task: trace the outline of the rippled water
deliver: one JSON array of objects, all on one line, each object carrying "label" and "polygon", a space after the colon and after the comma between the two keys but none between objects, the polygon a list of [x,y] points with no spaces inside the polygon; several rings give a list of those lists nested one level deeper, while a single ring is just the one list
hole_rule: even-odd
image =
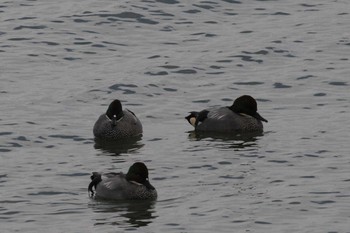
[{"label": "rippled water", "polygon": [[[13,1],[0,2],[1,109],[0,120],[0,157],[1,161],[0,182],[1,196],[0,214],[1,232],[119,232],[138,229],[144,232],[349,232],[350,226],[349,126],[350,122],[349,105],[350,3],[345,0],[305,2],[300,0],[274,1],[253,0],[191,1],[166,0],[124,1],[47,1],[41,0]],[[234,99],[243,94],[250,94],[257,98],[260,115],[269,120],[262,135],[245,135],[230,138],[210,135],[195,135],[184,117],[190,111],[218,105],[230,105]],[[88,199],[87,188],[91,171],[126,171],[134,161],[144,161],[150,169],[151,183],[157,188],[159,197],[156,202],[101,202]],[[95,144],[92,135],[92,127],[97,118],[114,98],[123,99],[123,105],[136,113],[143,124],[144,134],[142,140],[111,147]]]}]

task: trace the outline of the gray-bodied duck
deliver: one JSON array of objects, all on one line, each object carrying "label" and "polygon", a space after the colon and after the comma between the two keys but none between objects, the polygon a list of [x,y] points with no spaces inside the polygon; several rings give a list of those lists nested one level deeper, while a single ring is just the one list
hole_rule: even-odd
[{"label": "gray-bodied duck", "polygon": [[99,198],[113,200],[155,200],[157,197],[157,192],[155,188],[150,184],[148,174],[148,170],[145,164],[141,162],[135,162],[129,169],[127,174],[121,173],[103,173],[93,172],[91,179],[92,180],[88,187],[89,196],[95,198]]},{"label": "gray-bodied duck", "polygon": [[252,97],[248,95],[243,95],[236,99],[232,105],[232,106],[213,108],[206,109],[199,112],[192,111],[187,117],[185,117],[190,124],[195,127],[195,131],[207,132],[228,133],[260,132],[264,131],[262,121],[269,122],[257,112],[257,104],[256,100]]},{"label": "gray-bodied duck", "polygon": [[103,140],[114,140],[130,138],[137,137],[141,137],[143,130],[142,125],[140,121],[133,112],[127,109],[123,109],[120,101],[116,99],[111,103],[108,108],[106,113],[102,114],[98,119],[94,125],[93,129],[93,133],[96,139]]}]

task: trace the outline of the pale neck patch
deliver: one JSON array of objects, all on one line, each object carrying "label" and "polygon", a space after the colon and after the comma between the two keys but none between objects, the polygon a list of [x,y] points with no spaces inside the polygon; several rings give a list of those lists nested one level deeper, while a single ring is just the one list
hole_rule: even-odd
[{"label": "pale neck patch", "polygon": [[[115,122],[118,122],[122,120],[124,116],[122,117]],[[116,117],[116,115],[113,116]]]},{"label": "pale neck patch", "polygon": [[140,186],[142,185],[142,184],[135,181],[131,181],[129,182]]},{"label": "pale neck patch", "polygon": [[244,113],[238,113],[241,115],[245,117],[253,117],[249,115]]},{"label": "pale neck patch", "polygon": [[[111,120],[107,115],[105,115],[108,120],[112,122],[112,118]],[[124,116],[122,117],[118,120],[115,122],[118,122],[122,120]],[[113,115],[113,117],[116,117],[116,115]]]}]

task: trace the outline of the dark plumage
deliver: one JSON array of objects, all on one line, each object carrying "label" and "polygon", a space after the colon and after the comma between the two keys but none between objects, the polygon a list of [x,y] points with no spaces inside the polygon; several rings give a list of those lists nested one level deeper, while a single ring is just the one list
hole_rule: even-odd
[{"label": "dark plumage", "polygon": [[96,139],[103,140],[112,140],[123,139],[142,136],[143,131],[141,122],[139,120],[133,112],[127,109],[123,110],[121,104],[119,100],[114,100],[109,106],[106,113],[101,115],[96,122],[93,128],[93,133]]},{"label": "dark plumage", "polygon": [[145,164],[141,162],[136,162],[130,167],[128,172],[126,175],[122,173],[103,173],[93,172],[93,175],[91,177],[91,182],[89,185],[88,190],[91,197],[98,198],[118,200],[132,200],[136,199],[143,200],[155,200],[157,197],[157,192],[155,188],[150,184],[148,176],[148,170]]},{"label": "dark plumage", "polygon": [[196,131],[211,132],[227,133],[236,132],[246,132],[263,131],[263,125],[261,121],[268,122],[257,111],[257,104],[254,98],[247,95],[243,95],[235,100],[231,106],[226,107],[212,108],[203,110],[199,112],[192,111],[186,118],[189,123],[194,126]]}]

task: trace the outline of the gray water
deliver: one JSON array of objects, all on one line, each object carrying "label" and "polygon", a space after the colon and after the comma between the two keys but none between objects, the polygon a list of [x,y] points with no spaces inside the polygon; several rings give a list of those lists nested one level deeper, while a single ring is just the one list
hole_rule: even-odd
[{"label": "gray water", "polygon": [[[284,0],[269,1],[257,0],[188,1],[170,0],[119,1],[106,0],[56,1],[35,0],[19,1],[10,0],[0,2],[0,102],[1,106],[0,121],[0,222],[1,232],[122,232],[126,231],[159,232],[350,232],[350,169],[349,144],[350,116],[349,112],[350,2],[346,0],[318,1]],[[263,135],[246,135],[231,137],[194,135],[191,127],[184,118],[188,112],[214,106],[231,105],[233,100],[245,93],[257,98],[259,113],[268,120]],[[91,200],[87,194],[90,172],[95,171],[125,171],[134,161],[144,161],[149,168],[151,184],[156,187],[159,197],[156,202],[106,202]],[[145,128],[142,140],[113,147],[106,147],[95,144],[92,133],[93,124],[114,98],[121,99],[124,106],[136,113]]]}]

